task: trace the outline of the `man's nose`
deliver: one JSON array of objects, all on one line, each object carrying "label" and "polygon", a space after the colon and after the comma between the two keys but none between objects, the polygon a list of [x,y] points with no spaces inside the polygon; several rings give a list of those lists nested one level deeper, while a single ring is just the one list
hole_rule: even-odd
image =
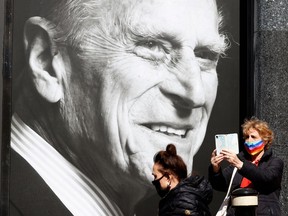
[{"label": "man's nose", "polygon": [[191,60],[183,62],[173,72],[176,78],[172,80],[174,81],[169,80],[162,85],[161,90],[166,96],[170,98],[175,106],[181,108],[188,109],[200,107],[204,105],[205,101],[205,91],[201,74],[200,68],[196,60]]}]

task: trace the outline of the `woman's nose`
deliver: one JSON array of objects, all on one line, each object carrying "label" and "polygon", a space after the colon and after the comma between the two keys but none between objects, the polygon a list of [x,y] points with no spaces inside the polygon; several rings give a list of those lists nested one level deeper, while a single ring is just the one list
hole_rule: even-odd
[{"label": "woman's nose", "polygon": [[247,143],[248,142],[252,142],[253,140],[251,136],[248,136],[248,138],[246,138]]}]

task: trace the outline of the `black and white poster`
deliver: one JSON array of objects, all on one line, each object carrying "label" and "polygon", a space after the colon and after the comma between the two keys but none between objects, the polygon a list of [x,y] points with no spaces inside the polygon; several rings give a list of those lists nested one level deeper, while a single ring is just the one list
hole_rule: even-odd
[{"label": "black and white poster", "polygon": [[[10,216],[23,215],[57,215],[138,216],[157,215],[157,207],[159,199],[151,182],[153,178],[152,173],[153,157],[157,151],[164,150],[167,144],[172,143],[176,146],[177,152],[184,160],[190,173],[195,172],[206,177],[211,153],[215,147],[214,138],[215,134],[228,133],[238,133],[240,125],[239,90],[240,77],[239,72],[239,16],[240,12],[239,0],[154,0],[150,1],[134,0],[14,0],[13,15],[12,108],[11,119],[11,152],[9,190]],[[216,193],[210,205],[212,216],[219,206],[222,195]]]}]

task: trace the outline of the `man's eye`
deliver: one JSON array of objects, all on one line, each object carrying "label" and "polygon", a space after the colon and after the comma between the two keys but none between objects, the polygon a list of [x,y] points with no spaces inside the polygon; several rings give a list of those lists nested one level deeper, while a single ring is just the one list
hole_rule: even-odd
[{"label": "man's eye", "polygon": [[198,48],[194,50],[195,54],[196,57],[207,60],[213,61],[217,61],[219,58],[219,53],[217,53],[206,48]]},{"label": "man's eye", "polygon": [[163,43],[159,41],[149,40],[145,41],[143,41],[138,43],[137,45],[140,46],[146,47],[146,48],[151,50],[158,51],[166,52],[165,47]]},{"label": "man's eye", "polygon": [[196,48],[194,51],[196,57],[198,61],[198,63],[202,70],[208,70],[213,69],[216,67],[218,59],[219,59],[219,53],[214,52],[206,48]]},{"label": "man's eye", "polygon": [[152,40],[148,40],[146,41],[141,41],[137,43],[136,44],[136,48],[135,46],[134,52],[137,56],[142,57],[142,58],[154,61],[163,61],[166,59],[168,51],[164,44],[159,41]]},{"label": "man's eye", "polygon": [[151,49],[159,49],[159,44],[156,43],[158,42],[152,41],[147,41],[143,43],[143,46],[148,48]]}]

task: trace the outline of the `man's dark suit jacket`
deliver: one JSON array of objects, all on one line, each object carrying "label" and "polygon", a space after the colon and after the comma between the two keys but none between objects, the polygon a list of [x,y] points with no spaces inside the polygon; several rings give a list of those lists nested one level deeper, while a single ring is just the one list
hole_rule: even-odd
[{"label": "man's dark suit jacket", "polygon": [[19,154],[12,150],[11,151],[11,166],[10,183],[9,187],[10,191],[10,216],[69,216],[73,215],[70,212],[62,203],[49,187],[37,173]]}]

